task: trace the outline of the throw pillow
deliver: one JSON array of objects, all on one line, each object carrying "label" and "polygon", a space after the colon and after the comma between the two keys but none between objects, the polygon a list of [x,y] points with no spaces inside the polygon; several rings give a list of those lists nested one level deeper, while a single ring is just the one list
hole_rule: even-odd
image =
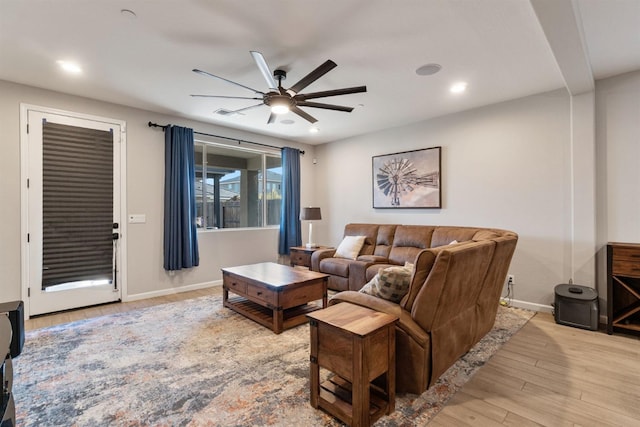
[{"label": "throw pillow", "polygon": [[360,291],[360,292],[384,299],[398,304],[408,292],[411,281],[413,266],[394,266],[381,269]]},{"label": "throw pillow", "polygon": [[334,257],[350,259],[355,260],[363,246],[365,241],[365,236],[345,236],[344,238],[336,250]]}]

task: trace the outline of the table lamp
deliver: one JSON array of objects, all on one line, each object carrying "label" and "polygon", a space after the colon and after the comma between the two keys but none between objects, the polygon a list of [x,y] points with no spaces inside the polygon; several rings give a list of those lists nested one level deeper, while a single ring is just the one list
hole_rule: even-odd
[{"label": "table lamp", "polygon": [[308,243],[304,246],[307,248],[316,248],[318,245],[315,243],[313,243],[312,234],[312,221],[321,220],[321,211],[319,207],[303,207],[300,214],[300,220],[306,221],[310,221],[309,224],[309,230]]}]

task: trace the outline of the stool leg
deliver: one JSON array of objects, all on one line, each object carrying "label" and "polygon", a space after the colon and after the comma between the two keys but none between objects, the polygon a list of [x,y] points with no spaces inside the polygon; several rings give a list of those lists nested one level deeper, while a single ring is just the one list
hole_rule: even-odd
[{"label": "stool leg", "polygon": [[368,362],[365,357],[368,354],[366,342],[369,342],[368,338],[354,338],[353,353],[353,372],[352,395],[353,423],[352,427],[361,426],[369,426],[369,415],[370,397],[368,375],[369,377]]},{"label": "stool leg", "polygon": [[387,381],[386,390],[388,400],[387,411],[387,415],[393,413],[395,410],[395,388],[396,378],[395,341],[395,324],[393,324],[387,329],[389,330],[388,339],[388,369],[386,377]]},{"label": "stool leg", "polygon": [[313,408],[317,409],[318,407],[320,382],[319,381],[319,364],[317,363],[318,349],[318,330],[317,321],[313,320],[310,323],[310,403]]}]

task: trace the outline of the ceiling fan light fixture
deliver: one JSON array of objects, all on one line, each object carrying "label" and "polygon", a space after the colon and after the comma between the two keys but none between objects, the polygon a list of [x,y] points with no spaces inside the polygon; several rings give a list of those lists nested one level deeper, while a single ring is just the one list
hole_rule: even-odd
[{"label": "ceiling fan light fixture", "polygon": [[271,112],[275,114],[285,114],[289,112],[289,106],[284,104],[274,104],[276,105],[271,105]]},{"label": "ceiling fan light fixture", "polygon": [[287,96],[281,95],[272,95],[265,101],[270,106],[272,114],[285,114],[289,112],[290,108],[293,104],[293,99]]}]

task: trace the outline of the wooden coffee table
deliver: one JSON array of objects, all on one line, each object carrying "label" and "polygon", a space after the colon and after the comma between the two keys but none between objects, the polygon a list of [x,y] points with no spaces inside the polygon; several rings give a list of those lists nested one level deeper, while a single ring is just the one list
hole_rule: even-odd
[{"label": "wooden coffee table", "polygon": [[[278,335],[284,330],[307,322],[306,314],[321,308],[314,304],[308,304],[313,301],[322,300],[322,308],[327,306],[327,289],[328,275],[316,272],[294,268],[276,263],[268,262],[242,266],[223,268],[223,305],[271,329]],[[236,297],[229,298],[230,291]]]}]

